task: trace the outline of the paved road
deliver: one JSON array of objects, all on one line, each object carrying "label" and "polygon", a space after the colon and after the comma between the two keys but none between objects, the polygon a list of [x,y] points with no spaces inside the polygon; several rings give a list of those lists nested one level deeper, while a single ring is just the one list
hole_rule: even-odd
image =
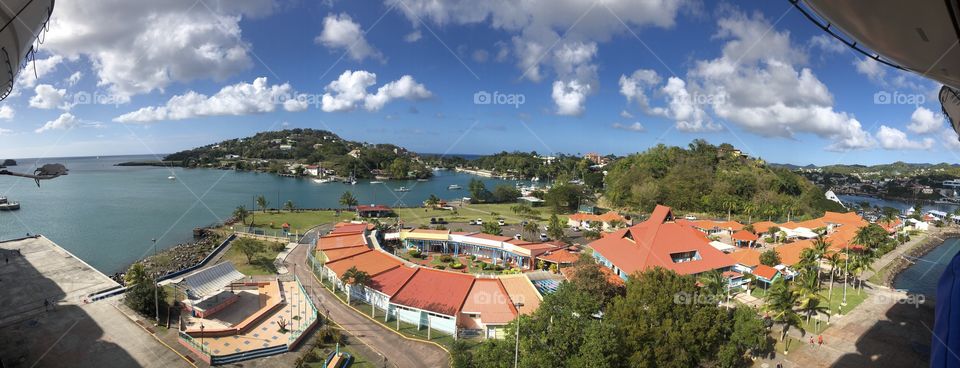
[{"label": "paved road", "polygon": [[449,355],[442,349],[434,345],[407,339],[379,324],[359,314],[354,310],[346,306],[320,284],[312,274],[306,260],[306,253],[313,248],[313,243],[301,243],[291,253],[284,262],[288,269],[294,269],[293,264],[297,275],[320,310],[328,309],[331,318],[354,336],[386,357],[389,365],[394,365],[398,367],[445,367],[449,365]]}]

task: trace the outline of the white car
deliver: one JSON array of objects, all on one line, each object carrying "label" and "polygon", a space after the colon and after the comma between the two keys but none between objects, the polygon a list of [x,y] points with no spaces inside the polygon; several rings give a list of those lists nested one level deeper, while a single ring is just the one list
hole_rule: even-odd
[{"label": "white car", "polygon": [[505,226],[506,224],[506,223],[503,219],[499,219],[497,222],[499,226]]},{"label": "white car", "polygon": [[698,219],[697,218],[696,216],[688,215],[684,217],[687,220],[693,221]]},{"label": "white car", "polygon": [[483,220],[480,218],[479,217],[476,221],[476,225],[483,225]]},{"label": "white car", "polygon": [[576,232],[580,232],[581,231],[580,227],[576,226],[574,226],[573,228],[572,226],[572,231]]},{"label": "white car", "polygon": [[550,240],[548,236],[546,234],[542,233],[541,233],[539,238],[541,242],[545,242]]}]

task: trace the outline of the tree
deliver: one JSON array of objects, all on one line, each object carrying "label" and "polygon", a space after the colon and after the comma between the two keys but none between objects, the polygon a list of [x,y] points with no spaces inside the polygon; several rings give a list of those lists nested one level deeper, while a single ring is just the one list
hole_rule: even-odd
[{"label": "tree", "polygon": [[248,265],[252,263],[252,258],[257,255],[257,253],[261,251],[263,247],[261,243],[253,239],[241,237],[233,240],[231,247],[235,247],[239,251],[246,257]]},{"label": "tree", "polygon": [[731,349],[732,353],[727,362],[721,354],[720,360],[722,366],[744,366],[744,354],[757,354],[769,351],[772,345],[762,321],[758,316],[758,312],[755,308],[744,305],[740,305],[733,311],[733,328],[725,346]]},{"label": "tree", "polygon": [[265,213],[268,206],[269,206],[270,202],[268,201],[267,200],[265,196],[261,195],[260,195],[256,198],[256,202],[257,206],[261,209],[261,211]]},{"label": "tree", "polygon": [[547,228],[547,234],[553,239],[559,240],[564,238],[565,236],[563,229],[563,225],[559,218],[556,214],[552,214],[549,220]]},{"label": "tree", "polygon": [[527,241],[532,241],[536,240],[536,239],[539,234],[539,227],[536,222],[530,221],[523,225],[522,228],[523,233],[531,235],[530,236]]},{"label": "tree", "polygon": [[356,206],[360,202],[356,199],[350,191],[346,191],[340,196],[339,204],[344,207],[350,208]]},{"label": "tree", "polygon": [[580,186],[569,184],[564,184],[560,185],[556,185],[548,190],[544,197],[545,205],[552,208],[556,213],[563,213],[576,211],[579,205],[582,193],[582,189]]},{"label": "tree", "polygon": [[237,219],[241,224],[245,224],[245,221],[250,214],[250,212],[243,206],[239,206],[234,210],[233,215],[233,217]]},{"label": "tree", "polygon": [[577,261],[572,266],[570,276],[570,282],[575,288],[588,294],[600,301],[600,305],[605,305],[616,296],[623,295],[624,291],[622,285],[617,285],[610,282],[606,273],[601,270],[601,266],[590,256],[585,254],[581,254]]},{"label": "tree", "polygon": [[150,282],[151,280],[149,276],[143,263],[137,262],[130,266],[128,270],[124,275],[124,281],[127,286],[131,285],[143,283]]},{"label": "tree", "polygon": [[761,252],[759,259],[761,264],[766,265],[772,267],[780,264],[781,260],[779,255],[774,249],[770,249],[762,253]]},{"label": "tree", "polygon": [[489,221],[483,223],[481,232],[483,233],[495,235],[502,235],[502,230],[500,226],[497,222]]},{"label": "tree", "polygon": [[437,206],[441,201],[439,197],[438,198],[435,194],[431,194],[428,198],[424,203],[428,206],[433,207]]},{"label": "tree", "polygon": [[288,211],[289,212],[293,212],[295,209],[295,205],[293,201],[291,200],[289,200],[284,203],[284,209]]},{"label": "tree", "polygon": [[351,286],[351,290],[347,292],[347,301],[348,305],[350,302],[352,291],[352,287],[362,287],[368,285],[372,279],[370,275],[365,271],[359,270],[354,266],[345,271],[341,278],[342,281]]},{"label": "tree", "polygon": [[167,305],[166,300],[166,290],[163,288],[157,288],[151,279],[146,282],[140,282],[128,287],[124,297],[124,303],[133,310],[145,316],[152,316],[156,313],[157,301],[159,301],[159,306],[161,310],[165,310]]},{"label": "tree", "polygon": [[513,186],[504,184],[498,184],[494,189],[492,193],[492,198],[494,202],[502,203],[515,202],[518,198],[522,196],[520,190]]},{"label": "tree", "polygon": [[701,275],[698,280],[702,286],[702,290],[709,295],[718,297],[727,295],[726,294],[728,282],[717,269],[712,271],[706,272]]},{"label": "tree", "polygon": [[[766,296],[766,308],[770,315],[773,321],[782,325],[782,329],[780,337],[781,342],[785,339],[791,327],[795,327],[805,334],[800,317],[794,309],[799,303],[799,297],[797,293],[790,289],[783,277],[775,279]],[[785,353],[789,351],[789,339],[784,348]]]},{"label": "tree", "polygon": [[484,182],[476,178],[472,178],[468,185],[468,189],[470,193],[474,200],[481,201],[486,200],[490,195],[488,190],[487,190]]},{"label": "tree", "polygon": [[772,237],[775,243],[779,241],[779,234],[782,230],[777,226],[771,226],[768,230],[768,234]]}]

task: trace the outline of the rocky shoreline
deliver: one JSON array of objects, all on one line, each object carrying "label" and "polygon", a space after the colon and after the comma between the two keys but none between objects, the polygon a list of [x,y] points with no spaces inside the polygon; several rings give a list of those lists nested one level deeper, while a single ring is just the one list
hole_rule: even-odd
[{"label": "rocky shoreline", "polygon": [[[164,275],[194,266],[206,257],[222,242],[225,237],[215,231],[208,229],[201,229],[199,236],[192,242],[179,244],[175,246],[161,251],[156,255],[149,256],[138,262],[144,264],[149,275]],[[116,273],[110,277],[124,285],[122,273]]]},{"label": "rocky shoreline", "polygon": [[[946,228],[942,228],[935,234],[931,234],[924,239],[918,244],[904,253],[905,256],[918,258],[923,256],[944,243],[946,239],[960,237],[960,228],[952,226]],[[908,260],[902,257],[897,257],[890,265],[882,280],[882,286],[892,287],[894,279],[903,271],[914,264]]]}]

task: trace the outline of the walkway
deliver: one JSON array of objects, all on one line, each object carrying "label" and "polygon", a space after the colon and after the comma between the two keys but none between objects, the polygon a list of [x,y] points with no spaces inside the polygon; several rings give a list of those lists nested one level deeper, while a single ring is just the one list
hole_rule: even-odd
[{"label": "walkway", "polygon": [[[354,337],[375,349],[387,359],[387,364],[399,367],[445,367],[449,365],[449,356],[443,349],[431,344],[408,339],[358,313],[353,309],[345,305],[319,283],[312,273],[306,259],[307,252],[313,249],[315,242],[303,242],[297,246],[286,260],[285,264],[289,269],[293,269],[314,301],[318,309],[322,310]],[[315,237],[307,236],[307,240]]]}]

